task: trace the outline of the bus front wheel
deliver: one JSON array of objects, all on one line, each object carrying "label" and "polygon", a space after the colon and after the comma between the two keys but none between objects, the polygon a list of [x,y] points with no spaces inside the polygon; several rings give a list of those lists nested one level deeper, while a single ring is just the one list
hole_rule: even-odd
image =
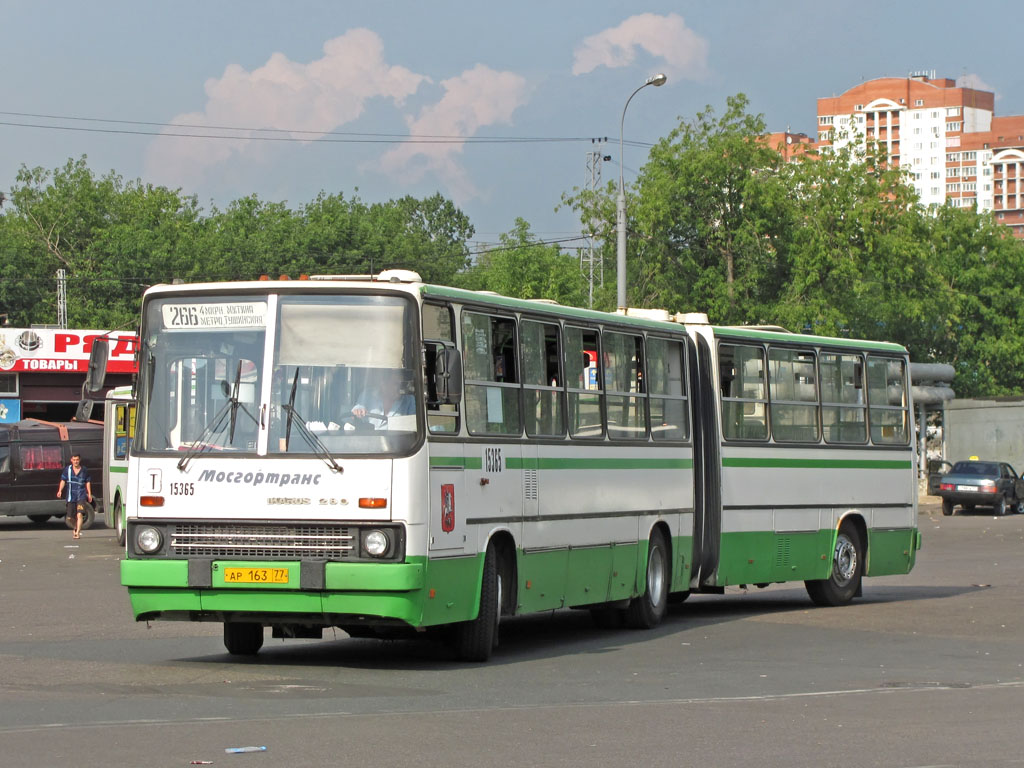
[{"label": "bus front wheel", "polygon": [[245,622],[224,622],[224,646],[231,655],[255,656],[263,645],[264,635],[262,624],[257,623]]},{"label": "bus front wheel", "polygon": [[502,570],[498,566],[498,556],[493,542],[488,544],[485,556],[478,614],[475,619],[459,624],[455,627],[455,650],[460,660],[478,662],[487,661],[498,641],[498,630],[502,597]]},{"label": "bus front wheel", "polygon": [[859,531],[851,524],[847,522],[841,525],[836,538],[831,574],[827,579],[806,581],[805,586],[812,601],[819,606],[836,606],[848,604],[859,590],[864,568],[864,550]]},{"label": "bus front wheel", "polygon": [[633,599],[626,610],[626,622],[629,627],[647,629],[657,626],[665,615],[667,608],[669,588],[669,563],[668,548],[663,534],[660,529],[654,529],[649,540],[646,574],[646,587],[643,594]]}]

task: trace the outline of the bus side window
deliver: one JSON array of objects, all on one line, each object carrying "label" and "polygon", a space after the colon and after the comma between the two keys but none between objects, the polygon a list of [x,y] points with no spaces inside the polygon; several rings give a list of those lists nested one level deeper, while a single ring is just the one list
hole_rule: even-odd
[{"label": "bus side window", "polygon": [[719,366],[721,382],[723,435],[727,439],[767,440],[768,428],[766,407],[767,403],[764,351],[760,346],[721,344],[719,348]]},{"label": "bus side window", "polygon": [[428,432],[436,434],[456,434],[459,430],[459,405],[440,402],[436,386],[436,367],[438,354],[444,349],[454,347],[452,315],[450,307],[436,304],[424,304],[422,308],[422,333],[424,341],[424,388],[427,410],[427,420]]},{"label": "bus side window", "polygon": [[516,321],[512,318],[486,315],[474,312],[462,312],[462,333],[465,385],[466,421],[470,434],[489,434],[518,435],[522,432],[520,413],[520,391],[516,361]]},{"label": "bus side window", "polygon": [[565,433],[563,398],[559,361],[559,328],[557,324],[523,320],[520,324],[520,346],[522,363],[525,407],[524,412],[526,432],[529,437],[547,436],[562,437]]},{"label": "bus side window", "polygon": [[870,436],[873,443],[903,445],[909,441],[906,378],[904,361],[869,354],[867,366]]},{"label": "bus side window", "polygon": [[115,406],[115,432],[114,459],[122,460],[126,458],[128,453],[128,406],[123,404],[119,404]]},{"label": "bus side window", "polygon": [[567,393],[567,413],[570,436],[576,439],[603,439],[603,393],[598,372],[599,335],[598,330],[564,326],[564,356]]},{"label": "bus side window", "polygon": [[688,438],[688,419],[683,362],[683,345],[678,341],[649,337],[647,344],[647,364],[652,436],[654,440],[682,440]]},{"label": "bus side window", "polygon": [[607,427],[609,438],[643,440],[647,438],[646,394],[644,390],[642,340],[640,336],[614,332],[606,330],[603,335],[603,347],[604,379],[606,390],[606,407]]}]

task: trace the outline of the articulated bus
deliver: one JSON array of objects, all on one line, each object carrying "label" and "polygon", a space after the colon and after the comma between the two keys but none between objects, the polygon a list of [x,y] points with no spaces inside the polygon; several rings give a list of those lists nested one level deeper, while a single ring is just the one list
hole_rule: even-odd
[{"label": "articulated bus", "polygon": [[134,432],[136,408],[132,396],[131,387],[124,386],[114,388],[107,392],[104,413],[103,454],[104,506],[108,513],[107,522],[114,528],[118,544],[124,546],[126,539],[127,476],[129,462],[128,455]]},{"label": "articulated bus", "polygon": [[228,652],[248,656],[260,651],[268,627],[275,638],[316,638],[333,626],[355,636],[390,636],[434,630],[464,661],[489,659],[505,617],[566,607],[588,609],[599,626],[654,627],[673,603],[693,593],[723,593],[725,586],[802,582],[816,605],[842,605],[861,594],[862,577],[909,573],[920,545],[907,350],[895,344],[793,334],[779,328],[716,327],[703,316],[634,309],[612,314],[424,284],[415,273],[393,270],[374,276],[328,276],[308,280],[157,286],[144,294],[136,397],[138,422],[129,453],[126,554],[120,573],[137,620],[221,621]]}]

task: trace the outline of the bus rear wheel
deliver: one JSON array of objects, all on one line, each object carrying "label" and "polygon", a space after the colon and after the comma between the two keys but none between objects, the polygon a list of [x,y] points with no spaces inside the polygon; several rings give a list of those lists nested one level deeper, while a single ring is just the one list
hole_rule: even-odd
[{"label": "bus rear wheel", "polygon": [[646,574],[646,587],[643,594],[633,599],[626,610],[626,622],[629,627],[648,629],[658,625],[666,614],[669,589],[669,561],[668,550],[664,536],[660,529],[655,529],[652,533],[649,541]]},{"label": "bus rear wheel", "polygon": [[459,624],[455,627],[454,646],[460,660],[478,662],[487,661],[498,642],[498,635],[503,587],[501,574],[503,570],[498,567],[498,556],[493,542],[488,544],[485,556],[478,614],[475,619]]},{"label": "bus rear wheel", "polygon": [[244,622],[224,622],[224,646],[231,655],[255,656],[263,645],[264,637],[263,627],[260,623]]},{"label": "bus rear wheel", "polygon": [[848,604],[859,590],[864,568],[864,550],[860,535],[856,528],[850,522],[844,522],[840,527],[836,539],[831,573],[828,579],[805,581],[805,587],[812,601],[819,606],[838,606]]},{"label": "bus rear wheel", "polygon": [[115,501],[112,512],[113,522],[117,541],[120,546],[124,546],[126,541],[126,531],[124,507],[120,496],[118,496]]}]

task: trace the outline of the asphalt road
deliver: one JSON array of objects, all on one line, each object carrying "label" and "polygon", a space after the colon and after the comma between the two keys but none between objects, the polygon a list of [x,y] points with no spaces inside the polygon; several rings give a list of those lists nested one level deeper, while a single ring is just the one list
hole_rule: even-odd
[{"label": "asphalt road", "polygon": [[[408,765],[425,766],[998,766],[1024,764],[1024,561],[1024,516],[944,516],[931,504],[919,516],[925,546],[911,575],[866,580],[863,597],[847,608],[813,608],[800,584],[692,597],[654,631],[595,630],[585,612],[563,611],[505,621],[495,657],[486,665],[456,663],[443,647],[428,642],[352,640],[340,635],[320,641],[271,641],[254,661],[235,662],[223,650],[220,625],[173,623],[135,624],[118,577],[119,550],[109,529],[95,527],[76,542],[58,520],[43,528],[15,519],[0,519],[0,766],[185,766],[196,760],[234,766]],[[267,746],[263,753],[227,754],[226,747]]]}]

